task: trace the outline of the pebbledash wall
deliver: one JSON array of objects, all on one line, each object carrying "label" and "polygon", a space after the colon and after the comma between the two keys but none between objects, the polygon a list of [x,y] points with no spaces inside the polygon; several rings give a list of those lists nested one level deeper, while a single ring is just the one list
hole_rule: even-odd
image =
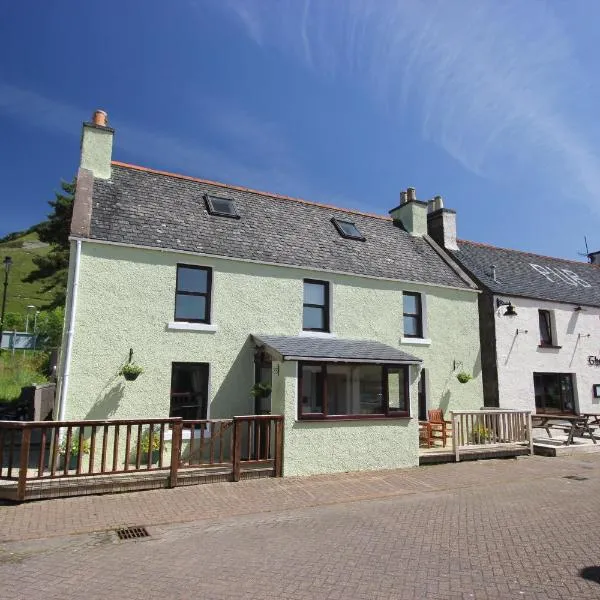
[{"label": "pebbledash wall", "polygon": [[[575,394],[576,413],[600,412],[600,399],[593,397],[593,384],[600,384],[600,365],[590,364],[590,357],[600,357],[600,309],[586,306],[580,311],[573,310],[577,305],[505,296],[501,299],[511,301],[516,308],[517,317],[505,317],[502,310],[496,311],[495,317],[499,399],[500,407],[535,412],[535,401],[533,372],[572,374]],[[540,340],[538,314],[539,308],[551,311],[556,346],[561,348],[539,348]]]},{"label": "pebbledash wall", "polygon": [[[171,365],[172,361],[210,362],[209,419],[253,413],[253,403],[248,392],[254,382],[253,350],[249,334],[298,335],[302,328],[303,278],[317,278],[332,282],[332,331],[337,337],[375,340],[401,348],[425,361],[429,407],[441,406],[446,413],[454,409],[479,409],[483,403],[478,325],[477,292],[270,265],[152,249],[132,248],[83,240],[81,246],[79,285],[70,377],[66,401],[65,419],[160,418],[169,416]],[[297,363],[286,362],[273,364],[272,413],[285,415],[284,474],[291,475],[412,466],[418,464],[417,395],[418,367],[411,367],[411,419],[320,422],[297,421]],[[180,263],[213,267],[212,323],[215,331],[189,331],[172,329],[175,295],[176,265]],[[402,343],[402,290],[425,293],[426,335],[430,344]],[[127,382],[117,374],[133,348],[133,359],[146,370],[135,382]],[[462,385],[455,378],[457,363],[475,379]]]}]

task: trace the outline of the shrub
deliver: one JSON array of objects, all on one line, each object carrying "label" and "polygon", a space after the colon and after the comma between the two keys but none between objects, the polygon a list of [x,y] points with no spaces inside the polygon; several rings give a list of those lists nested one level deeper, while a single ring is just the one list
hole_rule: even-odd
[{"label": "shrub", "polygon": [[[70,455],[71,456],[80,454],[79,439],[78,434],[72,438],[71,442]],[[87,439],[83,439],[81,447],[81,454],[89,454],[90,450],[90,443]],[[59,447],[59,452],[62,456],[66,454],[67,444],[65,438]]]},{"label": "shrub", "polygon": [[13,356],[12,352],[3,352],[0,356],[0,402],[11,402],[19,399],[21,392],[21,388],[27,386],[37,383],[43,383],[48,381],[47,377],[44,373],[43,368],[48,360],[48,355],[44,352],[34,352],[28,351],[25,353],[18,351]]}]

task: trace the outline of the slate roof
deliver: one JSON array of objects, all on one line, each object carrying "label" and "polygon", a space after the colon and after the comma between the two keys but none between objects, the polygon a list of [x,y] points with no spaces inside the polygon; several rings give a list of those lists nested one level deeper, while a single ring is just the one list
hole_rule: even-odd
[{"label": "slate roof", "polygon": [[[484,287],[496,294],[520,296],[536,299],[592,306],[600,306],[600,267],[587,263],[543,256],[515,250],[505,249],[468,241],[458,241],[459,251],[451,252],[458,262]],[[496,267],[496,282],[492,275],[492,264]]]},{"label": "slate roof", "polygon": [[314,337],[253,335],[255,342],[260,345],[264,345],[282,356],[284,360],[301,358],[328,361],[360,360],[365,363],[393,363],[414,364],[422,362],[420,359],[390,346],[375,341]]},{"label": "slate roof", "polygon": [[[204,254],[365,275],[463,288],[475,288],[474,284],[447,264],[426,239],[411,236],[393,223],[389,218],[351,211],[171,174],[167,174],[120,163],[113,163],[111,180],[94,179],[90,238],[115,242],[196,252]],[[205,193],[234,199],[240,220],[208,214],[203,197]],[[341,237],[331,222],[332,217],[354,221],[366,240],[362,242]]]}]

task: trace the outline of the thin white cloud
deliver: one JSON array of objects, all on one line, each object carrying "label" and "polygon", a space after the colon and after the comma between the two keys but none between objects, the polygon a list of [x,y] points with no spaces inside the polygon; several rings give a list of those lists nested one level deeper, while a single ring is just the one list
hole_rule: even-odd
[{"label": "thin white cloud", "polygon": [[[309,69],[326,76],[350,78],[401,121],[408,115],[417,121],[423,138],[438,145],[468,169],[485,177],[506,177],[506,172],[533,175],[567,196],[576,198],[599,211],[596,199],[600,192],[600,164],[593,113],[600,96],[582,67],[574,48],[577,40],[556,12],[561,7],[538,0],[486,0],[427,0],[333,0],[322,2],[229,0],[228,11],[243,23],[252,24],[247,33],[254,39],[258,30],[262,46],[272,45],[294,56]],[[593,20],[596,9],[589,4],[584,16]]]},{"label": "thin white cloud", "polygon": [[[118,149],[125,151],[137,163],[150,162],[150,166],[258,189],[327,202],[333,198],[340,199],[341,204],[358,208],[360,203],[315,188],[299,170],[291,150],[275,123],[255,120],[251,115],[224,102],[204,98],[201,110],[194,113],[202,115],[201,129],[210,129],[223,144],[210,146],[196,140],[176,138],[151,128],[131,124],[110,116],[110,125],[116,129],[114,158],[119,159]],[[90,111],[46,97],[30,90],[0,81],[0,115],[7,116],[24,124],[55,134],[72,136],[74,147],[80,135],[82,122],[90,119]]]}]

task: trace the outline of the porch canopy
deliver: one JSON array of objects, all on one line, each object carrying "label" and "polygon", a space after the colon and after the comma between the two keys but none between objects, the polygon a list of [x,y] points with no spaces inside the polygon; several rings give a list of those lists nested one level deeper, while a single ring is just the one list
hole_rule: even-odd
[{"label": "porch canopy", "polygon": [[259,346],[263,346],[271,354],[277,355],[281,360],[288,361],[350,362],[366,364],[420,364],[422,360],[388,345],[376,341],[302,336],[286,336],[252,335],[254,342]]}]

